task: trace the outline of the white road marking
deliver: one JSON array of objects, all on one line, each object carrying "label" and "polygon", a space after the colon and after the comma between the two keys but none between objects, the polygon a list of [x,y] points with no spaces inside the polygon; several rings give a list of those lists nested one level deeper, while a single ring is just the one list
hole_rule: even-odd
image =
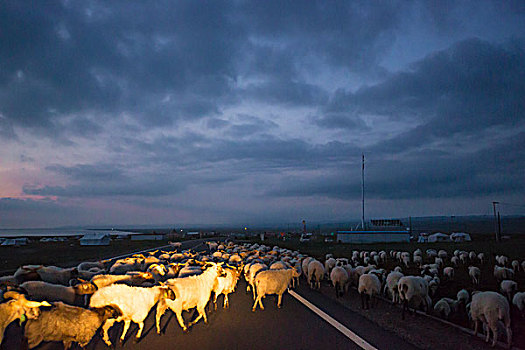
[{"label": "white road marking", "polygon": [[360,347],[365,350],[379,350],[373,346],[355,333],[321,310],[313,304],[292,290],[289,290],[289,294],[295,298],[315,313],[326,321],[344,335]]}]

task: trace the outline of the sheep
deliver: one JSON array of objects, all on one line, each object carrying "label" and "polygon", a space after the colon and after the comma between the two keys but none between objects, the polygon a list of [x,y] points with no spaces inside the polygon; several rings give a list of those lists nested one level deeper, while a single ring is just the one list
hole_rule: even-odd
[{"label": "sheep", "polygon": [[470,251],[469,254],[469,258],[471,262],[474,262],[477,257],[476,253],[474,251]]},{"label": "sheep", "polygon": [[504,296],[496,292],[487,291],[485,292],[478,292],[472,296],[472,301],[470,305],[470,312],[472,319],[475,323],[475,327],[474,331],[477,335],[480,321],[487,325],[488,325],[486,337],[485,341],[488,342],[490,338],[490,332],[492,329],[493,337],[492,347],[495,347],[498,337],[498,321],[501,320],[506,328],[507,340],[507,344],[510,349],[512,341],[512,336],[509,304]]},{"label": "sheep", "polygon": [[123,342],[128,329],[132,321],[138,324],[139,329],[134,340],[137,341],[140,339],[144,325],[144,321],[152,307],[162,298],[174,297],[165,286],[157,286],[149,288],[139,287],[134,287],[121,284],[114,284],[103,288],[96,291],[92,296],[89,304],[91,308],[101,308],[108,306],[118,308],[119,314],[118,318],[111,318],[106,320],[103,325],[103,339],[106,344],[111,347],[112,345],[108,335],[109,329],[117,322],[124,321],[124,327],[119,341]]},{"label": "sheep", "polygon": [[512,300],[512,302],[518,309],[521,313],[523,318],[524,316],[525,318],[525,292],[519,292],[515,294]]},{"label": "sheep", "polygon": [[99,261],[95,262],[83,262],[78,265],[77,268],[78,271],[88,271],[93,268],[95,267],[101,269],[101,270],[105,270],[105,266],[103,262]]},{"label": "sheep", "polygon": [[330,278],[333,285],[335,289],[336,297],[342,297],[344,294],[348,289],[349,276],[347,272],[343,267],[337,266],[332,269],[332,270],[330,274]]},{"label": "sheep", "polygon": [[511,269],[503,267],[495,266],[494,267],[494,276],[497,281],[500,282],[507,279],[510,280],[514,278],[514,271]]},{"label": "sheep", "polygon": [[267,265],[261,263],[251,264],[247,277],[247,291],[250,291],[250,287],[253,293],[253,299],[257,298],[256,297],[254,286],[254,282],[256,274],[262,271],[267,269]]},{"label": "sheep", "polygon": [[470,276],[474,285],[479,285],[480,283],[481,270],[477,267],[473,266],[469,266],[468,269],[469,276]]},{"label": "sheep", "polygon": [[518,261],[519,260],[513,260],[511,263],[512,268],[516,274],[519,270],[519,267],[520,265]]},{"label": "sheep", "polygon": [[332,257],[325,261],[324,267],[326,274],[328,274],[329,275],[332,269],[336,266],[336,262],[338,262]]},{"label": "sheep", "polygon": [[282,261],[277,261],[270,265],[269,270],[285,269],[290,267]]},{"label": "sheep", "polygon": [[443,270],[443,275],[447,277],[448,279],[452,280],[454,278],[455,272],[453,267],[445,267]]},{"label": "sheep", "polygon": [[518,290],[518,286],[516,282],[515,281],[507,280],[503,280],[500,284],[500,290],[502,294],[506,295],[510,303],[510,300],[511,302],[513,296]]},{"label": "sheep", "polygon": [[99,289],[116,283],[122,283],[130,285],[141,285],[145,281],[154,279],[151,273],[143,272],[129,272],[124,275],[115,275],[103,274],[94,276],[90,281],[93,284]]},{"label": "sheep", "polygon": [[467,262],[468,257],[469,259],[469,254],[467,252],[464,251],[460,252],[459,257],[459,258],[462,264],[466,264]]},{"label": "sheep", "polygon": [[399,303],[399,299],[398,284],[399,279],[404,276],[401,272],[392,271],[387,275],[386,282],[384,289],[384,294],[387,294],[387,290],[389,292],[393,303]]},{"label": "sheep", "polygon": [[310,262],[314,260],[315,259],[311,257],[307,257],[303,259],[301,265],[302,265],[302,269],[303,273],[307,279],[308,277],[308,266]]},{"label": "sheep", "polygon": [[37,270],[43,267],[43,265],[25,265],[18,268],[13,275],[18,285],[26,281],[35,280],[42,280],[37,272]]},{"label": "sheep", "polygon": [[504,268],[508,263],[509,257],[502,255],[500,256],[496,255],[495,259],[498,264],[503,266]]},{"label": "sheep", "polygon": [[434,306],[434,311],[442,317],[446,319],[448,319],[450,315],[457,307],[457,305],[458,301],[448,298],[441,298]]},{"label": "sheep", "polygon": [[54,284],[42,281],[29,281],[22,283],[19,287],[32,299],[42,301],[61,301],[67,304],[74,305],[79,305],[83,303],[79,296],[93,294],[97,289],[94,284],[87,282],[83,282],[76,285],[67,287],[62,285]]},{"label": "sheep", "polygon": [[370,306],[370,300],[373,296],[375,300],[375,304],[377,304],[377,298],[376,296],[380,294],[381,288],[381,283],[377,275],[370,273],[366,274],[362,274],[359,279],[358,291],[361,296],[361,300],[362,308],[365,309],[365,303],[367,310]]},{"label": "sheep", "polygon": [[69,285],[69,281],[74,278],[78,277],[78,268],[62,268],[54,266],[44,266],[36,270],[36,271],[42,281],[54,284],[58,284],[66,286]]},{"label": "sheep", "polygon": [[456,268],[459,264],[459,258],[457,256],[453,256],[452,258],[451,256],[451,262]]},{"label": "sheep", "polygon": [[156,325],[157,333],[160,334],[160,319],[168,308],[174,312],[181,327],[185,333],[189,329],[184,323],[182,316],[183,311],[196,307],[199,316],[187,326],[195,325],[202,317],[207,324],[207,318],[205,308],[209,300],[216,281],[219,276],[224,276],[223,270],[220,263],[208,263],[210,267],[204,271],[201,275],[182,278],[176,278],[165,281],[165,284],[175,295],[174,301],[168,298],[164,298],[157,304],[156,315]]},{"label": "sheep", "polygon": [[100,327],[107,319],[119,317],[117,310],[109,306],[103,308],[90,310],[65,304],[61,302],[56,302],[51,310],[41,312],[40,316],[36,319],[29,319],[25,326],[25,336],[28,341],[28,347],[31,349],[37,346],[43,341],[63,341],[64,349],[68,349],[73,342],[77,342],[82,348],[88,345],[92,338]]},{"label": "sheep", "polygon": [[320,289],[320,283],[324,275],[325,271],[323,266],[322,263],[315,259],[309,263],[308,266],[308,281],[312,289]]},{"label": "sheep", "polygon": [[444,250],[439,250],[438,253],[438,257],[442,259],[443,261],[447,259],[448,255],[446,251]]},{"label": "sheep", "polygon": [[416,255],[413,258],[413,262],[419,267],[421,267],[423,262],[422,256]]},{"label": "sheep", "polygon": [[427,313],[430,306],[431,308],[431,301],[429,295],[428,296],[429,284],[422,277],[416,276],[405,276],[400,278],[398,282],[398,287],[400,299],[403,303],[402,319],[404,320],[405,316],[405,310],[407,310],[410,302],[412,303],[414,308],[419,307],[421,304],[425,306]]},{"label": "sheep", "polygon": [[278,294],[277,308],[281,308],[282,302],[282,295],[287,289],[293,277],[298,276],[298,272],[293,267],[289,269],[273,270],[262,271],[255,277],[255,286],[257,293],[257,297],[252,308],[253,313],[256,309],[258,303],[262,311],[264,307],[261,300],[268,294]]},{"label": "sheep", "polygon": [[467,290],[465,289],[463,289],[459,291],[458,290],[457,297],[458,302],[464,304],[462,305],[466,305],[469,302],[470,298],[470,296]]},{"label": "sheep", "polygon": [[110,274],[114,274],[119,275],[124,274],[129,271],[135,271],[141,269],[142,269],[142,258],[127,258],[123,259],[120,259],[115,262],[111,267],[109,271]]},{"label": "sheep", "polygon": [[215,311],[217,308],[217,299],[220,294],[223,294],[224,296],[223,308],[229,308],[229,303],[228,294],[234,292],[235,290],[240,273],[236,268],[223,268],[225,275],[224,277],[219,276],[215,285],[213,289],[214,295],[214,300],[213,300]]},{"label": "sheep", "polygon": [[521,262],[521,267],[524,273],[525,271],[525,260]]},{"label": "sheep", "polygon": [[0,345],[2,342],[5,330],[10,323],[21,318],[24,314],[29,319],[37,318],[40,314],[39,306],[52,306],[46,301],[41,302],[29,301],[27,300],[24,295],[13,291],[4,293],[4,298],[7,299],[13,298],[13,300],[8,300],[7,302],[0,304]]},{"label": "sheep", "polygon": [[480,262],[481,265],[483,265],[485,260],[485,254],[483,253],[478,253],[477,257]]}]

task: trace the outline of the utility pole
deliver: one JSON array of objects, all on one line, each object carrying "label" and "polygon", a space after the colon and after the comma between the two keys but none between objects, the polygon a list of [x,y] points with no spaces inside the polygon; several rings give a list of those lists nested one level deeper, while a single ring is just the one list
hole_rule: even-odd
[{"label": "utility pole", "polygon": [[496,242],[498,242],[499,243],[501,239],[500,232],[500,227],[498,217],[496,210],[496,207],[499,202],[495,201],[492,202],[493,206],[494,218],[495,224],[495,228]]},{"label": "utility pole", "polygon": [[364,152],[362,155],[362,216],[361,220],[362,230],[365,230],[365,218],[364,220],[365,212],[365,205],[364,194],[365,186],[364,177],[365,161]]}]

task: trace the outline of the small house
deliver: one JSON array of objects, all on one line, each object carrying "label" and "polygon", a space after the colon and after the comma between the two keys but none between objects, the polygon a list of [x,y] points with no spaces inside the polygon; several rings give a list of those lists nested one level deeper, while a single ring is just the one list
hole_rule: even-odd
[{"label": "small house", "polygon": [[109,244],[111,240],[110,235],[107,233],[88,233],[83,236],[80,240],[80,245],[85,246],[98,246],[109,245]]}]

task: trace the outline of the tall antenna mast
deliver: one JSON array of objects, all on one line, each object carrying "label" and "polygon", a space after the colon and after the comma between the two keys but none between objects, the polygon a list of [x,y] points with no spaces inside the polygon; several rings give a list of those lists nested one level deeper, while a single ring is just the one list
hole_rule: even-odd
[{"label": "tall antenna mast", "polygon": [[364,153],[362,155],[362,212],[361,225],[363,230],[365,230],[365,222],[364,218],[365,214],[365,206],[364,191],[365,187],[364,178],[365,160]]}]

